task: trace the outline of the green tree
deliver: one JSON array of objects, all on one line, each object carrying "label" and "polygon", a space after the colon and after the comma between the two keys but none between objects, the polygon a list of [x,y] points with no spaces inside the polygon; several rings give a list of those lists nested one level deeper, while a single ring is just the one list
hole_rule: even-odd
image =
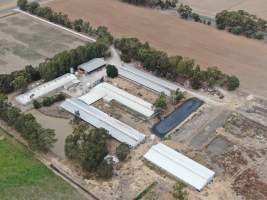
[{"label": "green tree", "polygon": [[172,195],[174,199],[179,200],[187,200],[188,198],[188,193],[183,189],[186,187],[185,184],[181,183],[183,182],[178,182],[173,186],[173,190]]},{"label": "green tree", "polygon": [[173,97],[173,99],[174,103],[178,103],[179,102],[185,97],[183,92],[178,89],[174,92]]},{"label": "green tree", "polygon": [[229,76],[227,82],[227,89],[231,91],[237,89],[239,87],[240,83],[239,79],[235,76]]},{"label": "green tree", "polygon": [[42,105],[38,100],[34,100],[33,103],[34,108],[37,109],[41,108],[42,106]]},{"label": "green tree", "polygon": [[116,149],[116,155],[120,161],[124,161],[127,157],[127,155],[130,153],[130,149],[128,145],[124,143],[121,143]]},{"label": "green tree", "polygon": [[74,129],[73,134],[67,137],[65,144],[65,150],[66,156],[70,159],[74,159],[79,161],[82,166],[84,170],[91,172],[92,171],[96,171],[99,165],[107,154],[107,152],[108,154],[106,141],[107,137],[107,132],[106,130],[102,128],[98,129],[89,129],[87,125],[83,123],[79,123]]},{"label": "green tree", "polygon": [[158,113],[162,111],[167,108],[166,96],[163,92],[158,99],[157,98],[153,105],[155,112]]},{"label": "green tree", "polygon": [[37,9],[41,6],[40,5],[39,3],[34,1],[34,2],[29,3],[28,6],[28,10],[27,8],[28,12],[30,12],[32,14],[36,14],[37,13]]},{"label": "green tree", "polygon": [[118,69],[113,65],[108,65],[106,68],[106,72],[108,77],[113,78],[117,77],[118,75]]},{"label": "green tree", "polygon": [[25,11],[26,9],[27,11],[28,1],[26,0],[18,0],[17,3],[17,5],[20,9]]},{"label": "green tree", "polygon": [[108,179],[112,177],[113,169],[112,162],[110,162],[110,163],[105,160],[103,160],[98,167],[96,172],[98,177],[105,179]]},{"label": "green tree", "polygon": [[182,18],[187,19],[192,16],[192,8],[190,6],[181,4],[180,5],[177,11],[178,11],[178,12]]},{"label": "green tree", "polygon": [[26,77],[24,76],[26,75],[20,75],[16,77],[12,82],[13,87],[17,90],[20,89],[22,90],[23,93],[26,89],[28,84],[28,81]]}]

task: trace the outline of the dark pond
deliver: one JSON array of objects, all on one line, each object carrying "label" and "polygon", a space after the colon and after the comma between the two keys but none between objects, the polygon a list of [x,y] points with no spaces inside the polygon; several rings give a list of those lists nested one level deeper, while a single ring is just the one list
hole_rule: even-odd
[{"label": "dark pond", "polygon": [[186,101],[173,112],[164,119],[157,123],[152,127],[152,132],[158,136],[160,137],[164,137],[167,133],[177,126],[182,122],[192,113],[198,109],[204,102],[196,98],[191,98]]}]

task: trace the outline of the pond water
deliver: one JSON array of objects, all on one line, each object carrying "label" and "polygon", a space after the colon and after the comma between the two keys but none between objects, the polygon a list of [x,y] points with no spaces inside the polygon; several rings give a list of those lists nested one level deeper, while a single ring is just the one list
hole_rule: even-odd
[{"label": "pond water", "polygon": [[198,109],[204,102],[196,98],[191,98],[186,101],[173,112],[164,119],[157,123],[152,127],[152,132],[158,136],[162,138],[163,137],[174,128],[177,126],[182,122],[192,113]]}]

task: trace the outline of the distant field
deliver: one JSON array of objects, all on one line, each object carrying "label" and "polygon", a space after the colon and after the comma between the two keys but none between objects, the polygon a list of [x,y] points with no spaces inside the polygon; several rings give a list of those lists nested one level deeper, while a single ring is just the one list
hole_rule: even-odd
[{"label": "distant field", "polygon": [[[55,175],[41,163],[33,158],[33,155],[29,152],[21,145],[8,138],[0,141],[0,199],[3,200],[85,200],[86,198],[81,194],[65,182],[60,178]],[[3,133],[0,128],[0,137]]]},{"label": "distant field", "polygon": [[0,19],[0,73],[9,73],[15,70],[19,70],[28,64],[36,65],[45,60],[45,58],[49,58],[53,56],[57,53],[61,52],[65,50],[74,48],[85,43],[85,42],[73,35],[65,31],[57,29],[50,25],[44,23],[25,15],[21,14],[18,14],[11,16]]},{"label": "distant field", "polygon": [[223,10],[244,10],[256,15],[262,18],[267,19],[267,1],[265,0],[181,0],[178,2],[190,5],[197,13],[208,16],[213,17],[219,12]]},{"label": "distant field", "polygon": [[112,33],[117,37],[136,37],[143,41],[148,41],[152,46],[165,51],[172,55],[181,55],[195,59],[197,63],[203,67],[212,66],[217,66],[225,72],[231,74],[237,75],[241,80],[241,89],[251,93],[267,97],[267,84],[265,84],[267,77],[267,44],[263,42],[245,38],[245,37],[233,35],[202,24],[183,20],[175,16],[160,13],[158,11],[135,6],[120,2],[119,0],[56,0],[49,3],[50,6],[57,10],[67,14],[74,19],[82,18],[87,20],[94,26],[102,25],[107,26]]}]

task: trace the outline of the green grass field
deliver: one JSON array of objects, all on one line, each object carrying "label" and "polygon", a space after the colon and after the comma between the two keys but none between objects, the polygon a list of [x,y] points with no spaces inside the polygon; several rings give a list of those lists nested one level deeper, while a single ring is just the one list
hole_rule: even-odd
[{"label": "green grass field", "polygon": [[33,157],[32,153],[31,153],[23,146],[7,136],[0,128],[0,136],[2,135],[6,136],[4,140],[0,140],[0,199],[3,200],[85,200],[85,197],[73,188],[67,183],[59,177],[55,175],[45,166]]}]

